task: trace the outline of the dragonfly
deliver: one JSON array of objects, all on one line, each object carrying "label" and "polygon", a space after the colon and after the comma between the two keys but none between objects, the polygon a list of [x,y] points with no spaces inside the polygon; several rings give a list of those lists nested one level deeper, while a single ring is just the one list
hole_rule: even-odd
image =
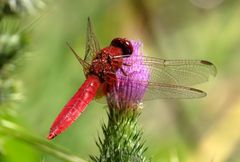
[{"label": "dragonfly", "polygon": [[[124,59],[130,57],[133,51],[133,47],[130,41],[125,38],[114,38],[111,42],[109,46],[101,49],[92,28],[90,19],[88,17],[87,30],[87,37],[84,60],[80,58],[80,57],[69,44],[67,44],[83,68],[86,79],[78,90],[63,108],[51,126],[48,138],[50,140],[57,136],[65,130],[78,118],[88,105],[94,98],[100,98],[107,95],[110,87],[117,82],[123,82],[128,79],[128,75],[123,70],[122,66],[130,67],[131,65],[124,63]],[[204,60],[168,60],[146,56],[142,56],[142,66],[147,67],[150,73],[150,77],[147,84],[147,88],[144,94],[143,101],[164,98],[182,99],[193,98],[200,98],[206,96],[205,92],[201,90],[189,87],[201,83],[208,81],[210,76],[215,76],[217,71],[215,66],[211,62]],[[116,80],[116,73],[119,69],[123,75],[121,80]],[[133,81],[137,85],[146,85],[146,83],[142,83],[142,81],[137,79]],[[142,68],[140,64],[138,68]]]}]

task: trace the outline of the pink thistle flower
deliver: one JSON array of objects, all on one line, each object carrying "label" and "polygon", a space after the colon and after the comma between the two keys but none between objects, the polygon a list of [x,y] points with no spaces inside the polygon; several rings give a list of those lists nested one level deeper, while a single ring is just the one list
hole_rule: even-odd
[{"label": "pink thistle flower", "polygon": [[140,41],[136,41],[132,40],[130,41],[132,44],[133,48],[133,52],[130,57],[124,58],[122,63],[126,64],[122,66],[123,71],[127,74],[125,76],[122,71],[119,69],[116,74],[117,80],[116,84],[114,86],[107,95],[107,100],[109,107],[112,107],[122,109],[126,109],[130,108],[134,109],[139,107],[141,105],[141,101],[143,97],[148,85],[148,81],[150,77],[149,69],[145,66],[144,67],[144,62],[143,53],[141,50],[142,44]]}]

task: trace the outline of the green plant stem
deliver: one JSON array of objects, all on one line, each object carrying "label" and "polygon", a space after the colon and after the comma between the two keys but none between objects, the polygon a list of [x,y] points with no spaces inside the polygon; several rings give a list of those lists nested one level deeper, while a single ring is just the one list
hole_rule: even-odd
[{"label": "green plant stem", "polygon": [[4,135],[7,135],[20,140],[35,147],[40,150],[56,157],[63,160],[71,162],[86,162],[86,161],[75,155],[66,150],[61,147],[42,139],[32,135],[29,133],[22,127],[11,121],[5,119],[1,119],[0,124],[0,133]]},{"label": "green plant stem", "polygon": [[104,136],[104,140],[99,138],[99,142],[97,144],[99,148],[100,152],[100,156],[98,157],[91,156],[92,160],[99,162],[118,162],[122,161],[133,162],[140,162],[149,161],[144,155],[145,150],[146,152],[146,147],[144,147],[144,142],[142,142],[142,130],[139,128],[137,120],[140,114],[139,109],[121,109],[109,108],[108,119],[108,124],[103,124],[102,128]]}]

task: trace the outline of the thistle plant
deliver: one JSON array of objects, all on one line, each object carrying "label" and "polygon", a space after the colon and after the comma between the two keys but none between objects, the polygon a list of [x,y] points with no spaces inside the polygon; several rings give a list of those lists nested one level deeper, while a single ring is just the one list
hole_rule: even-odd
[{"label": "thistle plant", "polygon": [[[144,154],[147,148],[144,146],[144,142],[142,138],[143,133],[140,126],[138,124],[138,119],[142,106],[141,101],[144,95],[144,93],[147,87],[147,82],[149,78],[149,72],[147,67],[138,68],[139,64],[142,64],[143,59],[141,49],[142,43],[135,41],[131,41],[133,47],[133,51],[132,55],[124,60],[124,64],[132,66],[123,66],[123,70],[122,70],[117,71],[116,76],[118,81],[116,83],[107,95],[108,111],[108,123],[102,125],[102,129],[104,137],[103,139],[99,138],[97,145],[100,151],[100,156],[91,156],[91,160],[98,162],[113,162],[117,161],[140,162],[149,161]],[[142,81],[142,85],[138,85],[133,81],[137,79]],[[128,74],[128,78],[124,77],[123,71]]]},{"label": "thistle plant", "polygon": [[[17,108],[16,104],[23,99],[22,91],[22,85],[20,80],[15,77],[15,73],[17,68],[18,60],[24,53],[26,49],[27,43],[27,32],[21,31],[20,13],[25,12],[19,8],[17,13],[13,6],[14,1],[1,1],[0,6],[0,128],[1,148],[5,148],[4,144],[6,141],[5,137],[13,133],[9,133],[6,127],[4,127],[4,122],[9,123],[17,119]],[[4,154],[3,154],[5,150],[1,149],[1,158],[5,158]],[[18,8],[18,3],[14,5]]]},{"label": "thistle plant", "polygon": [[[0,99],[1,115],[13,115],[16,107],[12,105],[18,101],[22,100],[23,96],[21,90],[22,90],[21,81],[17,80],[14,75],[18,66],[18,61],[21,55],[21,59],[25,52],[28,42],[28,32],[24,31],[21,31],[21,23],[20,18],[8,15],[7,12],[5,16],[1,15],[0,24]],[[5,12],[2,10],[2,14]]]},{"label": "thistle plant", "polygon": [[14,15],[19,17],[20,16],[27,14],[32,14],[36,13],[39,8],[43,8],[44,6],[44,5],[43,1],[39,0],[1,0],[0,3],[0,19],[6,16],[7,15]]},{"label": "thistle plant", "polygon": [[[85,161],[73,154],[67,150],[55,145],[50,143],[34,134],[33,133],[16,122],[18,119],[17,103],[23,100],[23,95],[22,90],[23,88],[21,80],[18,79],[14,76],[19,66],[19,62],[24,60],[24,56],[27,51],[27,48],[29,44],[30,32],[27,27],[32,27],[28,25],[25,25],[22,21],[29,13],[33,13],[39,7],[43,5],[42,1],[26,0],[4,0],[0,2],[0,161],[5,161],[5,158],[8,162],[8,156],[5,151],[5,147],[15,147],[13,146],[6,146],[8,141],[22,141],[25,145],[29,145],[38,150],[45,152],[65,161],[80,162]],[[26,156],[26,152],[21,150],[22,157]]]}]

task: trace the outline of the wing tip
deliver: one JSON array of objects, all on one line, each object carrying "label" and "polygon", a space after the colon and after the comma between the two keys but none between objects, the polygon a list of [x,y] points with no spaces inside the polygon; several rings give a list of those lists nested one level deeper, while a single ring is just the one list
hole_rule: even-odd
[{"label": "wing tip", "polygon": [[207,65],[211,67],[211,73],[213,77],[214,75],[214,78],[217,74],[217,70],[216,66],[212,63],[208,61],[204,60],[201,60],[201,63],[205,65]]},{"label": "wing tip", "polygon": [[192,97],[195,98],[202,98],[207,96],[207,93],[201,90],[194,88],[189,88],[189,90],[197,92],[197,93],[196,97]]}]

